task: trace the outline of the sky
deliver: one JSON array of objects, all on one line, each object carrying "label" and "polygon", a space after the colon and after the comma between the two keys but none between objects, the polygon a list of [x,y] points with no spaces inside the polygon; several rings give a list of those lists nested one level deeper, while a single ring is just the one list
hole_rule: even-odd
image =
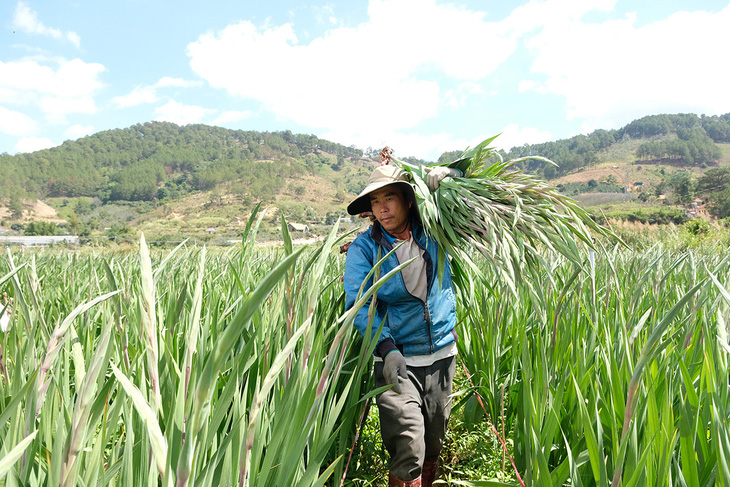
[{"label": "sky", "polygon": [[464,149],[498,133],[496,145],[505,148],[567,138],[599,129],[617,129],[642,116],[663,113],[723,114],[730,112],[730,0],[534,0],[528,1],[324,0],[207,0],[1,0],[0,5],[0,153],[14,154],[48,148],[95,133],[157,120],[185,124],[200,123],[232,129],[304,133],[365,150],[392,146],[395,156],[436,160],[442,152]]}]

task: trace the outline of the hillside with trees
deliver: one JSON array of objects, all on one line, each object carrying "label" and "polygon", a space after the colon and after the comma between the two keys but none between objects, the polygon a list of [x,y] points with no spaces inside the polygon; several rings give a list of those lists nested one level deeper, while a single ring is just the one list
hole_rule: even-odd
[{"label": "hillside with trees", "polygon": [[730,181],[723,177],[730,166],[730,114],[711,116],[688,114],[660,114],[638,119],[617,130],[597,130],[587,135],[580,135],[562,140],[513,148],[505,157],[511,158],[540,155],[557,162],[557,167],[538,160],[527,161],[521,166],[527,171],[541,175],[555,184],[563,193],[573,196],[585,206],[591,207],[599,219],[615,219],[646,223],[682,223],[699,216],[723,219],[730,217]]},{"label": "hillside with trees", "polygon": [[[372,168],[377,164],[377,149],[360,150],[308,135],[279,132],[238,131],[203,125],[180,126],[165,122],[150,122],[123,129],[105,131],[49,149],[27,154],[0,155],[3,176],[0,186],[1,226],[22,232],[34,218],[29,202],[39,200],[49,204],[59,212],[52,225],[32,225],[26,231],[34,233],[51,231],[77,233],[83,236],[125,237],[140,229],[161,238],[178,239],[187,234],[233,235],[258,202],[269,208],[264,226],[276,227],[281,217],[311,225],[328,225],[344,214],[346,203],[361,190]],[[561,191],[592,207],[591,195],[616,195],[625,204],[621,211],[638,214],[639,207],[688,205],[701,199],[709,214],[717,218],[730,217],[730,114],[711,116],[688,114],[666,114],[643,117],[617,130],[602,130],[561,140],[512,148],[504,157],[514,158],[538,155],[554,160],[556,167],[539,160],[527,160],[520,167],[555,183]],[[460,156],[462,148],[442,154],[437,162],[447,162]],[[414,157],[403,157],[410,163],[427,163]],[[669,221],[682,220],[673,213]]]},{"label": "hillside with trees", "polygon": [[101,132],[54,148],[26,154],[0,156],[4,177],[0,189],[0,197],[96,197],[103,203],[117,201],[151,201],[209,190],[224,182],[242,179],[249,186],[253,199],[265,199],[273,195],[283,180],[314,171],[323,163],[340,169],[346,159],[360,159],[363,151],[330,142],[311,135],[295,135],[288,131],[273,133],[231,130],[203,125],[178,126],[168,122],[151,122],[126,128]]},{"label": "hillside with trees", "polygon": [[721,158],[721,151],[717,144],[730,143],[730,113],[719,116],[700,116],[693,114],[656,115],[644,117],[634,121],[618,130],[597,130],[587,135],[579,135],[566,139],[538,144],[533,144],[512,148],[507,155],[508,159],[535,155],[540,155],[558,163],[558,168],[537,160],[530,161],[523,166],[527,171],[541,175],[549,180],[561,177],[574,171],[602,162],[613,146],[632,140],[641,142],[635,151],[635,158],[640,161],[646,163],[668,160],[676,165],[687,166],[706,164],[711,164]]},{"label": "hillside with trees", "polygon": [[[359,192],[375,162],[364,158],[361,150],[335,143],[310,135],[274,132],[237,131],[203,125],[180,126],[164,122],[151,122],[126,128],[101,132],[54,148],[26,154],[0,156],[4,177],[0,187],[0,201],[4,200],[7,208],[5,224],[23,219],[22,203],[38,199],[51,203],[68,223],[69,229],[85,234],[122,230],[122,235],[150,219],[164,219],[175,213],[186,214],[192,210],[202,220],[189,231],[221,227],[221,221],[245,217],[258,202],[275,206],[285,200],[283,211],[297,219],[326,220],[328,210],[342,210],[348,197]],[[317,192],[309,191],[301,182],[319,180]],[[222,214],[218,219],[213,218],[217,212]],[[290,200],[301,200],[296,206]]]}]

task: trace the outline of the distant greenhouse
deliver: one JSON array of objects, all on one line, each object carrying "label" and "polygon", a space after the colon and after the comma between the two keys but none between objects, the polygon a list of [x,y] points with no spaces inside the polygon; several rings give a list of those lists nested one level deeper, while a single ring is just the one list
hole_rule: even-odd
[{"label": "distant greenhouse", "polygon": [[72,244],[77,245],[79,242],[79,236],[0,236],[0,245],[19,245],[31,247],[34,246],[45,246],[59,244]]}]

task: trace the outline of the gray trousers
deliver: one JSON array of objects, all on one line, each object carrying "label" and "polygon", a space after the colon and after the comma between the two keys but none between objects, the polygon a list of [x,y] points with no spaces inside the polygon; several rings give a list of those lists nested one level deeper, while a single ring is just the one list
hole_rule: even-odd
[{"label": "gray trousers", "polygon": [[[451,410],[451,401],[452,385],[455,369],[455,356],[438,361],[427,367],[408,367],[409,380],[399,379],[403,394],[398,394],[390,389],[378,395],[376,400],[379,411],[381,433],[384,444],[390,456],[390,474],[402,480],[413,480],[419,476],[424,462],[437,460],[441,451]],[[386,385],[383,375],[383,362],[375,362],[374,371],[376,388]]]}]

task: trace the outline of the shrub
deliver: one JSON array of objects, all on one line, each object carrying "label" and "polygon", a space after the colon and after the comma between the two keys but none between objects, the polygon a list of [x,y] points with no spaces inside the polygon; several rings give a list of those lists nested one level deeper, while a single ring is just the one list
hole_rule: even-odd
[{"label": "shrub", "polygon": [[56,224],[51,222],[47,222],[31,221],[25,226],[24,231],[25,236],[55,235],[56,230]]},{"label": "shrub", "polygon": [[701,218],[697,218],[687,221],[684,225],[684,227],[691,235],[698,236],[702,235],[703,236],[707,235],[710,231],[711,227],[710,223],[706,220]]}]

